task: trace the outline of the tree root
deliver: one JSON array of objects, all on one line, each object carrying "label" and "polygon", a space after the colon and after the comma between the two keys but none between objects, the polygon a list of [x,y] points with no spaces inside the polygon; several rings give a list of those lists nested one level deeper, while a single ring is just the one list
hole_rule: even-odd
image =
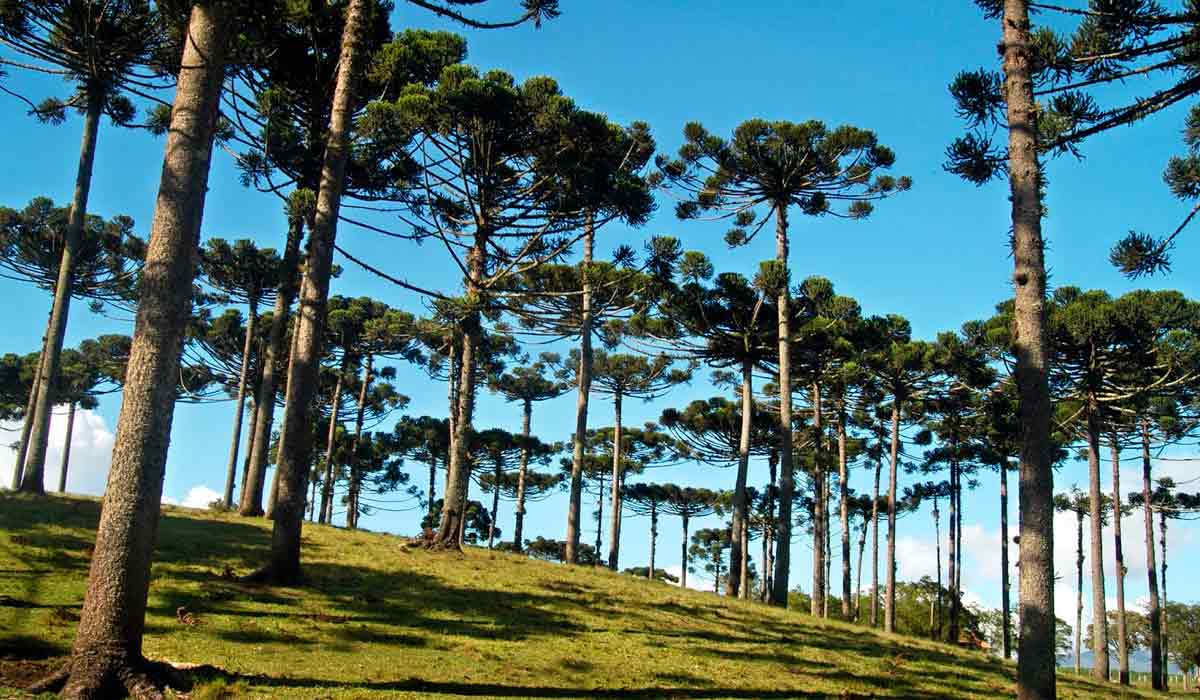
[{"label": "tree root", "polygon": [[245,575],[234,579],[239,583],[261,585],[298,586],[304,583],[303,573],[297,572],[293,575],[281,576],[272,565],[268,564]]},{"label": "tree root", "polygon": [[58,692],[64,698],[75,700],[96,700],[127,695],[134,700],[165,700],[164,690],[168,688],[182,693],[192,689],[194,675],[216,669],[212,667],[186,665],[176,666],[166,662],[142,659],[130,660],[123,655],[83,652],[74,654],[57,672],[29,686],[27,690],[32,693]]}]

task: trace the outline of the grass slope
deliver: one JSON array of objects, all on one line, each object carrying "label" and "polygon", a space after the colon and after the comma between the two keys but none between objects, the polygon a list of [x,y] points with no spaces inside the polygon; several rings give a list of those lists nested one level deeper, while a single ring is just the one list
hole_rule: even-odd
[{"label": "grass slope", "polygon": [[[153,658],[214,665],[228,674],[199,683],[194,698],[426,698],[430,697],[649,698],[788,698],[811,697],[993,698],[1013,695],[1013,667],[991,657],[925,641],[886,635],[864,628],[596,570],[538,562],[519,556],[472,549],[463,555],[434,554],[407,547],[397,537],[306,525],[304,533],[305,588],[272,588],[242,585],[227,579],[228,573],[246,573],[260,562],[270,543],[268,521],[165,507],[161,524],[147,619],[144,653]],[[1,698],[68,650],[85,590],[89,555],[99,510],[97,501],[56,497],[39,500],[0,494],[0,688]],[[1065,698],[1152,697],[1063,676],[1059,695]]]}]

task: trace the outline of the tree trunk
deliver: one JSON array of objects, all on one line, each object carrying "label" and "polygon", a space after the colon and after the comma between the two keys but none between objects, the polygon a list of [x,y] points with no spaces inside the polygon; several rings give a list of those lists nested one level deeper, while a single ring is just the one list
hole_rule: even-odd
[{"label": "tree trunk", "polygon": [[860,535],[858,553],[856,572],[856,585],[853,610],[853,618],[856,623],[861,620],[862,574],[868,528],[868,522],[864,516],[862,530]]},{"label": "tree trunk", "polygon": [[[278,455],[282,453],[287,433],[287,412],[285,411],[280,420],[280,426],[276,451],[276,467],[273,474],[271,487],[268,493],[267,504],[264,517],[273,521],[279,493],[281,477],[281,472],[278,462]],[[293,332],[289,350],[287,366],[290,372],[292,360],[296,353],[298,334]],[[290,373],[285,378],[285,398],[284,402],[285,408],[288,401],[287,397],[291,394]],[[310,512],[315,509],[316,494],[314,489],[312,501],[309,505]],[[311,481],[311,464],[310,471],[304,476]],[[315,390],[312,399],[316,399]],[[306,271],[303,277],[307,277]]]},{"label": "tree trunk", "polygon": [[[741,531],[740,539],[741,551],[744,553],[739,562],[740,570],[738,574],[741,584],[739,592],[739,597],[747,600],[750,598],[749,567],[749,556],[748,551],[749,537],[748,526],[744,525]],[[732,574],[732,564],[731,566],[731,576]]]},{"label": "tree trunk", "polygon": [[522,448],[518,476],[515,511],[514,546],[516,551],[522,551],[522,540],[525,511],[526,491],[526,478],[530,456],[532,400],[526,398],[523,403],[522,422]]},{"label": "tree trunk", "polygon": [[28,451],[23,465],[22,492],[44,494],[45,460],[49,442],[49,432],[52,413],[55,404],[54,387],[60,371],[60,359],[65,336],[74,281],[74,267],[81,247],[92,174],[99,123],[105,100],[96,90],[89,90],[74,192],[64,236],[64,245],[57,277],[50,321],[43,350],[42,369],[39,375]]},{"label": "tree trunk", "polygon": [[[18,490],[21,486],[29,443],[38,396],[38,389],[44,365],[46,352],[46,339],[50,331],[48,329],[43,336],[42,348],[39,354],[38,364],[34,374],[24,414],[22,429],[15,458],[11,486],[12,490]],[[48,317],[47,323],[48,327],[53,318],[52,313]]]},{"label": "tree trunk", "polygon": [[1000,485],[1000,523],[1001,545],[1001,601],[1003,645],[1003,656],[1006,660],[1011,658],[1012,648],[1010,610],[1011,612],[1010,589],[1008,519],[1007,459],[1003,459],[999,465]]},{"label": "tree trunk", "polygon": [[586,221],[583,242],[583,259],[581,263],[581,315],[579,364],[577,373],[578,387],[575,432],[573,438],[573,450],[565,550],[566,563],[577,564],[581,529],[582,485],[588,415],[589,394],[591,390],[593,357],[592,342],[593,323],[592,296],[589,267],[592,263],[595,233],[592,219],[590,215]]},{"label": "tree trunk", "polygon": [[825,556],[826,524],[825,467],[822,446],[822,417],[820,388],[818,382],[813,382],[811,387],[813,422],[814,459],[813,470],[814,491],[812,593],[810,597],[810,614],[814,616],[822,616],[825,608],[826,574]]},{"label": "tree trunk", "polygon": [[1077,593],[1075,639],[1075,670],[1078,675],[1082,672],[1081,661],[1084,604],[1083,599],[1083,567],[1084,563],[1083,542],[1083,510],[1076,510],[1077,526],[1077,554],[1076,558],[1077,578]]},{"label": "tree trunk", "polygon": [[622,430],[622,395],[618,392],[614,397],[614,421],[611,508],[610,543],[608,562],[609,568],[614,571],[618,571],[618,565],[622,503],[621,489],[623,481],[622,446],[623,437]]},{"label": "tree trunk", "polygon": [[63,698],[114,697],[127,692],[137,698],[154,694],[155,683],[146,675],[142,647],[146,607],[178,377],[181,346],[190,311],[213,138],[217,120],[228,30],[229,7],[223,2],[195,4],[191,12],[165,150],[161,180],[140,286],[139,301],[115,442],[104,501],[91,558],[88,586],[71,654],[63,672],[39,686],[36,692],[61,687]]},{"label": "tree trunk", "polygon": [[256,304],[253,300],[249,306],[249,310],[243,346],[243,354],[239,374],[238,386],[235,415],[233,423],[232,435],[227,464],[227,477],[223,499],[223,503],[226,508],[233,508],[233,497],[245,407],[247,381],[251,357],[251,352],[257,318]]},{"label": "tree trunk", "polygon": [[435,458],[431,457],[429,467],[428,502],[428,513],[430,517],[430,524],[434,523],[434,518],[436,514],[434,502],[435,500],[435,486],[437,462]]},{"label": "tree trunk", "polygon": [[281,365],[291,306],[296,294],[300,242],[303,230],[303,216],[292,215],[289,222],[289,227],[281,269],[281,280],[277,290],[267,348],[262,363],[262,375],[255,400],[256,410],[246,488],[241,497],[239,513],[244,516],[263,515],[263,499],[277,391],[276,368]]},{"label": "tree trunk", "polygon": [[838,435],[839,483],[839,516],[841,531],[842,600],[842,619],[847,620],[851,619],[851,599],[852,593],[851,570],[851,543],[849,505],[849,479],[848,468],[846,422],[845,408],[843,403],[839,408],[837,427]]},{"label": "tree trunk", "polygon": [[1099,430],[1096,410],[1094,406],[1088,408],[1087,423],[1087,447],[1089,467],[1089,498],[1091,539],[1090,546],[1091,565],[1093,646],[1093,677],[1107,682],[1110,677],[1110,664],[1108,650],[1107,618],[1103,556],[1102,527],[1103,520],[1099,468]]},{"label": "tree trunk", "polygon": [[950,468],[949,521],[948,557],[949,609],[949,622],[946,642],[957,644],[959,640],[959,618],[957,581],[958,565],[957,548],[958,541],[957,534],[958,519],[957,514],[957,486],[958,472],[956,460],[951,459]]},{"label": "tree trunk", "polygon": [[503,474],[503,464],[497,459],[494,472],[494,482],[492,492],[493,497],[490,515],[491,519],[489,526],[488,545],[489,550],[494,548],[496,525],[496,520],[498,516],[498,511],[500,488],[500,484]]},{"label": "tree trunk", "polygon": [[73,428],[77,407],[76,402],[70,402],[68,408],[66,432],[61,459],[59,480],[57,492],[62,493],[66,492],[67,477],[73,432]]},{"label": "tree trunk", "polygon": [[343,379],[347,363],[344,359],[338,373],[330,403],[330,411],[321,492],[321,502],[317,521],[321,524],[331,523],[334,473],[333,464],[335,456],[336,436],[342,391]]},{"label": "tree trunk", "polygon": [[[790,287],[786,282],[778,295],[778,321],[779,363],[778,384],[780,416],[780,442],[779,451],[780,467],[779,530],[776,547],[771,598],[772,605],[787,607],[788,601],[792,523],[792,502],[794,494],[794,473],[792,447],[792,386],[790,360],[791,339],[790,334]],[[776,261],[788,269],[789,246],[788,235],[787,202],[778,202],[776,206]]]},{"label": "tree trunk", "polygon": [[[1167,613],[1168,605],[1167,580],[1167,516],[1165,510],[1159,510],[1161,569],[1161,613],[1162,655],[1164,660],[1169,660],[1169,648],[1168,617]],[[1169,691],[1169,663],[1164,662],[1164,672],[1163,691]]]},{"label": "tree trunk", "polygon": [[767,520],[763,534],[764,543],[763,568],[763,582],[760,598],[763,603],[770,603],[773,590],[774,556],[776,520],[775,491],[779,456],[777,449],[771,449],[768,456],[769,479],[766,497],[767,503]]},{"label": "tree trunk", "polygon": [[650,504],[651,510],[650,515],[651,519],[650,534],[650,542],[648,572],[647,578],[654,581],[655,560],[658,529],[658,517],[657,504],[653,502]]},{"label": "tree trunk", "polygon": [[306,478],[311,464],[310,428],[313,392],[317,387],[333,249],[350,145],[349,141],[357,81],[363,59],[362,41],[368,12],[368,0],[350,0],[347,8],[326,147],[309,251],[307,269],[298,312],[296,348],[288,369],[289,392],[285,402],[285,423],[278,462],[281,474],[275,512],[270,562],[263,575],[278,583],[293,582],[300,578],[300,550]]},{"label": "tree trunk", "polygon": [[887,528],[886,583],[884,607],[884,631],[890,633],[895,632],[896,616],[896,520],[899,438],[900,406],[901,398],[895,395],[892,403],[889,477],[887,505]]},{"label": "tree trunk", "polygon": [[1142,489],[1146,560],[1148,580],[1149,599],[1147,615],[1150,629],[1151,663],[1151,681],[1153,689],[1162,691],[1164,666],[1162,639],[1161,616],[1154,535],[1152,500],[1152,470],[1150,456],[1150,441],[1148,420],[1143,416],[1140,422],[1142,442]]},{"label": "tree trunk", "polygon": [[726,595],[737,596],[743,587],[749,588],[743,576],[744,560],[749,556],[743,544],[748,524],[747,485],[753,410],[753,363],[747,359],[742,364],[741,406],[742,414],[739,437],[739,449],[737,471],[733,496],[732,530],[730,556],[730,574],[727,578]]},{"label": "tree trunk", "polygon": [[879,627],[879,527],[878,509],[881,478],[883,463],[882,457],[876,464],[871,511],[872,545],[871,628]]},{"label": "tree trunk", "polygon": [[1114,549],[1116,576],[1117,620],[1119,683],[1126,686],[1130,684],[1128,640],[1126,622],[1124,580],[1126,572],[1123,555],[1121,516],[1123,498],[1120,489],[1120,449],[1116,436],[1110,436],[1110,445],[1112,468],[1112,493]]},{"label": "tree trunk", "polygon": [[[254,433],[253,429],[256,422],[259,409],[257,402],[252,401],[250,410],[249,423],[251,429],[248,435],[248,440],[247,449],[243,459],[242,472],[242,478],[240,487],[242,496],[244,497],[248,487],[250,467],[250,461],[254,447]],[[251,394],[256,395],[256,391]]]},{"label": "tree trunk", "polygon": [[347,516],[347,528],[357,530],[359,514],[359,498],[361,491],[361,475],[358,463],[358,452],[361,440],[367,394],[372,381],[373,358],[369,353],[365,359],[356,410],[355,431],[354,439],[349,458],[349,486]]},{"label": "tree trunk", "polygon": [[597,567],[602,565],[602,561],[599,554],[602,550],[602,536],[603,522],[604,500],[604,476],[602,473],[599,477],[598,502],[596,514],[596,526],[594,547],[596,554],[596,560],[595,564]]},{"label": "tree trunk", "polygon": [[935,494],[932,515],[935,526],[935,546],[937,597],[936,604],[936,628],[932,637],[940,640],[942,633],[943,608],[942,589],[942,576],[940,530],[940,512],[936,495]]},{"label": "tree trunk", "polygon": [[685,513],[681,515],[682,521],[682,525],[683,535],[681,547],[681,569],[680,588],[687,588],[688,555],[687,554],[687,544],[689,532],[689,516]]},{"label": "tree trunk", "polygon": [[1015,330],[1016,376],[1022,429],[1019,484],[1020,532],[1019,615],[1017,700],[1053,700],[1056,696],[1056,677],[1053,552],[1053,480],[1050,429],[1051,406],[1047,378],[1044,306],[1046,282],[1041,224],[1042,209],[1032,75],[1033,45],[1030,29],[1028,0],[1003,0],[1002,44],[1009,137],[1009,174],[1011,197],[1015,300]]}]

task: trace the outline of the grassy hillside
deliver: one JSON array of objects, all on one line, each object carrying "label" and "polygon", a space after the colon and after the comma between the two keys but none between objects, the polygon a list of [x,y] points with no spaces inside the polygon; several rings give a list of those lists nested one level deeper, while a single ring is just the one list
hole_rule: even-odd
[{"label": "grassy hillside", "polygon": [[[164,507],[144,644],[148,656],[178,663],[212,664],[226,673],[200,681],[193,698],[386,698],[471,697],[518,698],[730,698],[857,697],[992,698],[1013,694],[1012,666],[980,654],[687,590],[602,571],[537,562],[518,556],[473,549],[460,557],[409,548],[397,537],[312,526],[304,530],[304,558],[310,584],[303,588],[268,588],[236,584],[228,576],[252,570],[269,545],[268,522]],[[36,501],[0,494],[0,687],[14,687],[49,667],[68,649],[83,596],[98,504],[91,500],[59,498]],[[1064,676],[1059,689],[1065,698],[1144,697]]]}]

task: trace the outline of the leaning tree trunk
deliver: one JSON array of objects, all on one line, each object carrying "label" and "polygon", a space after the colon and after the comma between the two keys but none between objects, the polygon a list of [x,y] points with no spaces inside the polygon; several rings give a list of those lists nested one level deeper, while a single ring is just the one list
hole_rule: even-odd
[{"label": "leaning tree trunk", "polygon": [[749,556],[743,545],[745,531],[748,526],[747,484],[753,411],[753,362],[747,359],[742,364],[741,406],[742,412],[739,439],[739,449],[737,471],[733,496],[732,530],[730,556],[730,574],[727,578],[726,592],[727,596],[737,596],[742,588],[749,586],[742,575],[744,560]]},{"label": "leaning tree trunk", "polygon": [[1104,681],[1109,680],[1110,668],[1108,645],[1106,600],[1103,561],[1102,525],[1103,521],[1099,468],[1099,430],[1095,407],[1089,405],[1087,419],[1087,448],[1089,467],[1090,544],[1092,599],[1092,626],[1093,676]]},{"label": "leaning tree trunk", "polygon": [[253,298],[250,302],[244,341],[242,358],[239,375],[235,415],[233,425],[232,435],[227,464],[227,477],[223,499],[223,503],[226,508],[232,508],[234,490],[244,414],[248,375],[250,364],[251,351],[257,319],[257,303]]},{"label": "leaning tree trunk", "polygon": [[658,515],[657,504],[651,501],[650,508],[650,516],[651,520],[650,531],[650,542],[648,572],[647,577],[650,581],[654,579],[656,547],[658,530]]},{"label": "leaning tree trunk", "polygon": [[887,505],[887,548],[885,577],[884,626],[885,632],[895,632],[896,616],[896,524],[900,407],[901,397],[896,395],[892,401],[889,479]]},{"label": "leaning tree trunk", "polygon": [[[37,388],[40,384],[40,379],[44,365],[47,332],[43,335],[42,349],[39,354],[38,363],[34,375],[24,414],[24,418],[14,463],[11,485],[12,490],[18,490],[21,486],[29,443],[29,439],[32,431],[34,412],[37,402]],[[52,315],[47,322],[49,326]]]},{"label": "leaning tree trunk", "polygon": [[1053,548],[1053,480],[1050,429],[1051,407],[1047,377],[1044,307],[1046,280],[1041,222],[1042,206],[1033,79],[1033,45],[1029,17],[1029,0],[1005,0],[1001,20],[1005,99],[1007,106],[1009,173],[1011,194],[1016,368],[1015,372],[1020,406],[1021,438],[1019,494],[1020,522],[1019,571],[1018,700],[1053,700],[1056,696],[1056,677]]},{"label": "leaning tree trunk", "polygon": [[77,402],[71,401],[68,408],[66,431],[61,459],[58,487],[57,491],[63,494],[66,490],[67,479],[73,432],[73,427],[75,419],[77,407]]},{"label": "leaning tree trunk", "polygon": [[589,267],[592,263],[595,235],[593,221],[590,215],[585,223],[583,243],[583,259],[581,263],[581,312],[579,364],[577,373],[578,387],[575,431],[573,437],[573,449],[565,548],[565,561],[570,564],[578,564],[578,552],[581,534],[582,486],[588,416],[589,395],[591,390],[593,357],[592,342],[593,323],[592,292]]},{"label": "leaning tree trunk", "polygon": [[1153,689],[1162,691],[1164,666],[1161,619],[1156,556],[1155,552],[1151,484],[1152,471],[1150,456],[1150,441],[1148,420],[1142,416],[1140,423],[1142,442],[1142,491],[1146,558],[1149,598],[1147,615],[1150,629],[1151,663],[1151,681]]},{"label": "leaning tree trunk", "polygon": [[285,403],[285,424],[278,458],[279,490],[275,507],[272,547],[269,563],[259,576],[281,583],[298,581],[300,574],[300,551],[306,479],[311,463],[310,425],[313,393],[319,380],[319,367],[334,243],[350,145],[349,141],[357,81],[364,58],[362,43],[368,11],[368,0],[350,0],[347,9],[320,185],[310,243],[306,276],[301,294],[296,327],[296,346],[288,371],[288,393]]},{"label": "leaning tree trunk", "polygon": [[245,517],[263,515],[263,499],[277,391],[276,368],[281,366],[291,306],[296,294],[299,259],[299,248],[303,230],[303,217],[297,214],[290,217],[288,234],[281,266],[281,280],[277,290],[266,352],[262,362],[262,375],[255,400],[256,409],[247,474],[247,487],[243,490],[238,512]]},{"label": "leaning tree trunk", "polygon": [[318,515],[318,522],[322,524],[331,523],[334,473],[333,464],[335,455],[336,435],[344,375],[347,368],[344,360],[338,374],[330,403],[330,412],[322,482],[320,509]]},{"label": "leaning tree trunk", "polygon": [[689,515],[685,512],[681,514],[683,535],[681,547],[681,569],[680,588],[687,588],[687,573],[688,567],[687,544],[689,532]]},{"label": "leaning tree trunk", "polygon": [[530,455],[531,423],[533,401],[527,398],[523,400],[522,421],[522,448],[519,466],[515,510],[514,537],[514,549],[518,552],[522,551],[522,541],[525,511],[526,493],[526,479]]},{"label": "leaning tree trunk", "polygon": [[360,446],[368,391],[372,381],[373,357],[368,353],[365,360],[356,410],[355,429],[353,444],[349,458],[349,485],[347,519],[347,528],[357,530],[359,514],[359,499],[361,491],[361,475],[358,463],[358,450]]},{"label": "leaning tree trunk", "polygon": [[872,547],[871,628],[879,627],[879,526],[878,509],[881,478],[883,463],[882,457],[876,464],[871,511]]},{"label": "leaning tree trunk", "polygon": [[[779,448],[780,470],[779,527],[776,548],[770,604],[783,607],[788,605],[790,562],[790,549],[792,537],[792,502],[794,495],[794,473],[792,447],[792,387],[790,353],[791,344],[790,325],[790,291],[788,283],[784,282],[778,296],[778,337],[779,349],[778,386],[780,417],[780,444]],[[788,269],[789,242],[788,235],[787,202],[776,203],[776,262]]]},{"label": "leaning tree trunk", "polygon": [[1010,611],[1011,611],[1009,561],[1007,463],[1006,459],[1001,461],[999,465],[1000,481],[1000,523],[1001,545],[1001,600],[1003,647],[1003,655],[1004,659],[1010,659],[1012,650]]},{"label": "leaning tree trunk", "polygon": [[1084,563],[1083,540],[1083,519],[1084,515],[1081,509],[1075,510],[1077,522],[1077,554],[1076,558],[1077,580],[1076,622],[1074,643],[1075,651],[1075,668],[1076,674],[1080,674],[1082,670],[1081,663],[1083,616],[1084,605],[1083,600],[1083,569]]},{"label": "leaning tree trunk", "polygon": [[846,422],[844,405],[839,407],[837,427],[839,470],[839,516],[841,531],[842,605],[841,603],[842,617],[845,621],[851,618],[851,604],[852,588],[850,559],[851,555],[851,537],[850,530],[848,468]]},{"label": "leaning tree trunk", "polygon": [[613,453],[611,488],[611,503],[610,546],[608,560],[608,565],[611,570],[618,571],[618,565],[622,503],[621,487],[623,483],[622,444],[623,440],[622,427],[622,396],[619,392],[614,395],[614,420]]},{"label": "leaning tree trunk", "polygon": [[60,371],[60,363],[74,281],[74,269],[82,240],[91,181],[99,123],[105,101],[94,89],[88,91],[84,127],[74,192],[64,236],[64,245],[55,286],[52,310],[43,350],[42,369],[38,377],[29,445],[23,467],[21,491],[40,494],[44,492],[44,476],[51,418],[55,402],[54,387]]},{"label": "leaning tree trunk", "polygon": [[959,477],[956,459],[952,459],[950,465],[949,523],[948,556],[948,578],[950,598],[949,603],[949,621],[947,641],[952,644],[957,644],[959,640],[959,609],[958,605],[959,593],[956,583],[958,579],[957,534],[957,481]]},{"label": "leaning tree trunk", "polygon": [[192,294],[213,139],[218,114],[227,36],[228,4],[216,2],[195,4],[191,12],[165,150],[161,180],[141,282],[138,308],[107,488],[91,558],[88,586],[71,654],[62,673],[37,687],[37,692],[62,687],[63,698],[157,696],[156,681],[148,677],[142,647],[148,593],[184,332],[191,310]]},{"label": "leaning tree trunk", "polygon": [[1126,622],[1124,581],[1125,569],[1123,554],[1121,521],[1122,499],[1120,488],[1120,452],[1118,442],[1115,436],[1110,436],[1110,444],[1112,468],[1112,494],[1114,549],[1116,576],[1117,627],[1119,683],[1126,686],[1130,684],[1128,640]]},{"label": "leaning tree trunk", "polygon": [[814,464],[813,473],[814,487],[813,538],[813,561],[812,594],[810,598],[810,614],[814,616],[823,616],[826,605],[826,505],[826,474],[822,449],[822,418],[820,385],[814,381],[811,386],[814,439]]}]

